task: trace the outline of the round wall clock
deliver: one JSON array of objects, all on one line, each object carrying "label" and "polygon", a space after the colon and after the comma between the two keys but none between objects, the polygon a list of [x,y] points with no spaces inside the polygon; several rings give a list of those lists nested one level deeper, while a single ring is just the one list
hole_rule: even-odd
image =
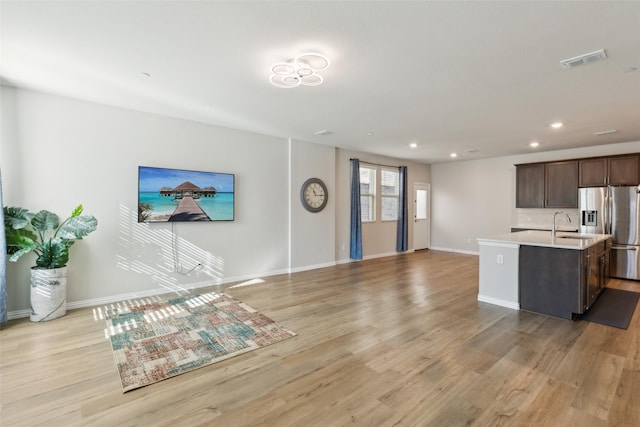
[{"label": "round wall clock", "polygon": [[300,193],[301,202],[304,208],[313,213],[320,212],[326,206],[328,199],[328,193],[327,188],[323,181],[317,178],[310,178],[304,182],[301,188]]}]

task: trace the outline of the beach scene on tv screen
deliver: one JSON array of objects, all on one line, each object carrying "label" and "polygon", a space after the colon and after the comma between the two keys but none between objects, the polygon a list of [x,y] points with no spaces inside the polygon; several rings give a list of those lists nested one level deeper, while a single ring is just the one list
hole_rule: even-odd
[{"label": "beach scene on tv screen", "polygon": [[230,174],[161,168],[140,166],[139,170],[138,215],[139,222],[199,221],[234,221],[234,175]]}]

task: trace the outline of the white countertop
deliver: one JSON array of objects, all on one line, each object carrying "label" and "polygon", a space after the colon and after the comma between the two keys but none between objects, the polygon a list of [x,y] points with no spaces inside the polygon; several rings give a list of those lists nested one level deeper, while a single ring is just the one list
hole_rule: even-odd
[{"label": "white countertop", "polygon": [[611,237],[609,234],[585,234],[558,232],[555,238],[551,236],[551,232],[547,231],[529,230],[498,235],[485,238],[477,238],[478,244],[487,243],[495,243],[512,244],[547,247],[568,249],[581,250],[586,249]]},{"label": "white countertop", "polygon": [[[510,228],[516,228],[524,230],[540,230],[551,231],[552,227],[551,225],[511,225]],[[578,228],[569,226],[561,226],[557,228],[557,231],[574,232],[578,232]]]}]

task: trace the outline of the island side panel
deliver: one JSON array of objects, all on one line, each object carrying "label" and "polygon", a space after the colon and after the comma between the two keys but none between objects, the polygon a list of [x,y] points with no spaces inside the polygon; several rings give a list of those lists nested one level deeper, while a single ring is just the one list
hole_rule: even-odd
[{"label": "island side panel", "polygon": [[519,248],[519,244],[513,244],[486,242],[479,242],[480,257],[479,274],[479,282],[478,301],[485,302],[513,309],[519,309],[518,280]]},{"label": "island side panel", "polygon": [[520,249],[519,264],[519,281],[520,303],[521,309],[568,319],[572,319],[574,313],[581,313],[580,302],[581,298],[580,277],[582,251],[574,250],[522,245]]}]

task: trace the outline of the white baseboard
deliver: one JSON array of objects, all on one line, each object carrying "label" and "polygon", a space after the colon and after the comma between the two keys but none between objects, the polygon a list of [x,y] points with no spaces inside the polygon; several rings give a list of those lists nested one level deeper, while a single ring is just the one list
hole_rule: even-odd
[{"label": "white baseboard", "polygon": [[29,309],[24,309],[26,310],[20,310],[7,312],[7,320],[9,320],[29,317],[31,313]]},{"label": "white baseboard", "polygon": [[392,253],[387,253],[377,254],[373,255],[363,256],[363,260],[375,259],[380,258],[405,254],[407,252],[390,252]]},{"label": "white baseboard", "polygon": [[[173,293],[180,294],[185,294],[195,289],[207,287],[218,286],[230,283],[252,280],[258,278],[290,273],[289,270],[276,270],[271,272],[261,274],[230,277],[223,280],[210,280],[179,285],[172,288],[163,287],[123,294],[114,295],[71,302],[67,302],[67,310],[100,306],[128,300],[132,300],[160,295]],[[30,317],[30,309],[11,311],[7,313],[7,320]]]},{"label": "white baseboard", "polygon": [[358,262],[364,260],[380,258],[385,257],[402,255],[415,252],[415,250],[411,249],[408,250],[403,252],[395,252],[379,254],[364,256],[362,260],[346,259],[344,259],[336,261],[335,265],[345,264],[354,262]]},{"label": "white baseboard", "polygon": [[516,310],[520,310],[520,304],[513,302],[499,299],[479,294],[478,295],[478,301],[500,306]]},{"label": "white baseboard", "polygon": [[305,271],[318,269],[322,268],[331,267],[337,265],[337,262],[327,262],[329,263],[325,263],[307,266],[292,268],[290,271],[290,273],[302,272]]},{"label": "white baseboard", "polygon": [[471,251],[456,249],[450,248],[434,247],[429,248],[432,250],[450,252],[455,253],[459,253],[479,256],[479,251]]}]

